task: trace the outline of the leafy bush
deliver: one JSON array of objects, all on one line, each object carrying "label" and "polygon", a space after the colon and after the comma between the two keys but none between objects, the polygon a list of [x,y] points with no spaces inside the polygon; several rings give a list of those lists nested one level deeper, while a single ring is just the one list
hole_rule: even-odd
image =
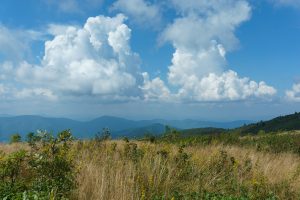
[{"label": "leafy bush", "polygon": [[75,173],[72,156],[69,153],[72,143],[72,136],[69,130],[59,133],[57,137],[56,137],[46,132],[39,132],[36,134],[29,134],[27,139],[30,147],[30,151],[21,150],[7,155],[2,153],[0,157],[0,198],[7,199],[64,199],[68,198],[71,192],[75,187]]}]

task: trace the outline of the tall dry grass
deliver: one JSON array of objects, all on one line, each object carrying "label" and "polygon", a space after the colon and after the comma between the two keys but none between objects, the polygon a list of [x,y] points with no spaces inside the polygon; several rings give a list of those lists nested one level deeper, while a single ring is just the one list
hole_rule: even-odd
[{"label": "tall dry grass", "polygon": [[[300,156],[290,153],[274,153],[259,152],[252,148],[245,148],[234,146],[217,145],[182,147],[173,144],[165,143],[154,144],[147,142],[138,142],[110,141],[104,142],[84,141],[75,143],[70,153],[75,157],[77,173],[77,188],[73,193],[72,199],[89,200],[104,200],[169,199],[196,199],[195,194],[200,200],[208,194],[217,195],[224,197],[242,197],[250,199],[300,199]],[[19,143],[17,144],[0,144],[0,152],[10,153],[20,149],[28,148],[27,144]]]},{"label": "tall dry grass", "polygon": [[25,143],[11,143],[13,144],[0,143],[0,152],[5,152],[3,153],[9,154],[13,152],[15,152],[22,149],[27,150],[29,149],[29,146]]},{"label": "tall dry grass", "polygon": [[[206,146],[188,147],[183,149],[171,144],[154,144],[141,142],[129,143],[119,141],[115,142],[107,142],[99,144],[91,142],[78,143],[76,148],[78,165],[78,188],[74,194],[74,198],[83,200],[98,199],[120,200],[139,199],[171,199],[182,198],[185,194],[198,193],[201,197],[201,193],[221,194],[224,196],[241,197],[246,196],[251,199],[264,199],[268,198],[291,199],[298,199],[300,190],[300,160],[299,156],[289,153],[277,154],[258,152],[253,149],[247,149],[239,147],[217,145],[219,146]],[[183,194],[178,196],[178,193]]]}]

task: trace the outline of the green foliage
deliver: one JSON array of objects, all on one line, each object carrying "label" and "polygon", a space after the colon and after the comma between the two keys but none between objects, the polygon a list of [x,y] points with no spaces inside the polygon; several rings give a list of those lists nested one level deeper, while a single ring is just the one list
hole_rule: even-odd
[{"label": "green foliage", "polygon": [[11,135],[10,139],[10,143],[17,143],[21,142],[22,139],[20,134],[16,133],[16,134]]},{"label": "green foliage", "polygon": [[75,187],[75,173],[73,161],[73,157],[69,153],[72,143],[72,136],[69,130],[60,133],[55,137],[48,133],[40,131],[36,134],[30,133],[27,138],[28,144],[31,146],[30,151],[21,150],[10,154],[1,154],[0,159],[0,198],[7,199],[64,199],[68,198],[71,192]]}]

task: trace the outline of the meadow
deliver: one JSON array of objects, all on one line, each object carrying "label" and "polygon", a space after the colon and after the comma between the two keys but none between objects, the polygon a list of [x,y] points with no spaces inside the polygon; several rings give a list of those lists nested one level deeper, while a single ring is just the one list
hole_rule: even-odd
[{"label": "meadow", "polygon": [[131,140],[127,139],[111,140],[107,131],[91,140],[80,141],[74,139],[69,131],[63,131],[56,136],[43,132],[28,135],[27,142],[18,142],[0,145],[0,199],[71,199],[86,200],[95,199],[120,200],[139,199],[143,200],[212,199],[300,199],[300,135],[297,131],[268,134],[262,133],[256,136],[233,133],[212,135],[183,137],[175,130],[170,130],[160,137],[148,136],[141,139]]}]

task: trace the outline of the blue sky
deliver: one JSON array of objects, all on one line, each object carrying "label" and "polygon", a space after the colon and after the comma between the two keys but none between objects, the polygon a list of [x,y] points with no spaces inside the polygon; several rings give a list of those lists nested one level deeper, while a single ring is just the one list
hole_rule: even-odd
[{"label": "blue sky", "polygon": [[113,1],[103,0],[30,0],[26,1],[2,0],[0,8],[0,108],[2,113],[11,115],[34,114],[50,116],[62,116],[81,119],[91,118],[102,115],[113,115],[135,119],[158,118],[179,119],[188,118],[224,121],[243,119],[265,119],[300,110],[300,4],[298,0],[216,0],[212,1],[202,0],[189,0],[185,1],[175,0],[117,0]]}]

